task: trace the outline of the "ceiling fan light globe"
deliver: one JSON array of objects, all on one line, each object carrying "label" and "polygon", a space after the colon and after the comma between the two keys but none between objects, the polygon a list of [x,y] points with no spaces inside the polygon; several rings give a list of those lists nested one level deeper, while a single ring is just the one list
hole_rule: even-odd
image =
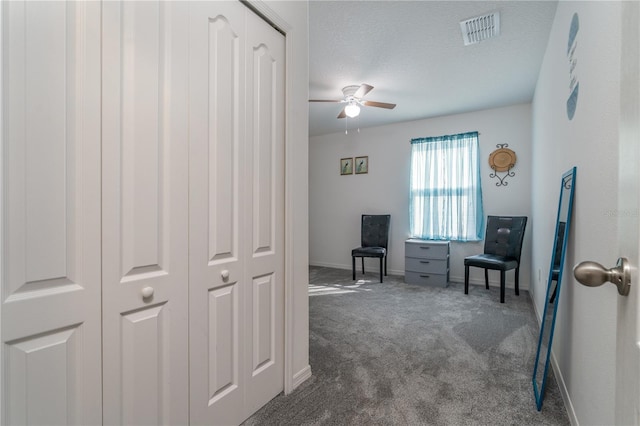
[{"label": "ceiling fan light globe", "polygon": [[345,107],[345,113],[348,117],[353,118],[358,116],[360,112],[360,108],[358,105],[354,104],[350,104]]}]

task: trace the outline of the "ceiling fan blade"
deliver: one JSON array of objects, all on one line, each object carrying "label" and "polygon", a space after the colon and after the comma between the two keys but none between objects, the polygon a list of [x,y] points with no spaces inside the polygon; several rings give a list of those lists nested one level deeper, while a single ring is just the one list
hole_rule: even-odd
[{"label": "ceiling fan blade", "polygon": [[360,86],[353,96],[358,99],[360,99],[370,92],[374,87],[367,84],[361,84]]},{"label": "ceiling fan blade", "polygon": [[310,99],[309,102],[324,102],[339,103],[344,101],[342,100],[322,100]]},{"label": "ceiling fan blade", "polygon": [[345,118],[346,116],[346,112],[344,108],[337,117],[338,119]]},{"label": "ceiling fan blade", "polygon": [[366,106],[369,106],[382,108],[391,109],[395,108],[396,104],[387,103],[372,101],[362,101],[361,103]]}]

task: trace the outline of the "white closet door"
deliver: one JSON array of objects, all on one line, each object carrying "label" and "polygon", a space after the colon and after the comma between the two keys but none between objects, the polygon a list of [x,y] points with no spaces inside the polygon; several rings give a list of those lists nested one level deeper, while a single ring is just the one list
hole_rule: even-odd
[{"label": "white closet door", "polygon": [[285,37],[253,13],[247,11],[246,86],[246,137],[247,147],[244,165],[247,189],[245,193],[246,203],[244,223],[247,230],[245,252],[247,274],[246,283],[247,288],[245,304],[246,338],[245,368],[247,372],[246,405],[247,415],[250,415],[284,389],[284,344],[283,340],[284,320],[284,131]]},{"label": "white closet door", "polygon": [[237,424],[243,420],[245,374],[241,360],[244,349],[244,322],[243,303],[247,291],[243,267],[244,246],[247,233],[243,218],[246,207],[243,195],[246,191],[247,182],[243,165],[245,161],[244,77],[245,7],[238,2],[195,2],[191,4],[190,23],[190,199],[189,204],[190,226],[190,388],[191,420],[193,424]]},{"label": "white closet door", "polygon": [[190,22],[190,355],[191,422],[195,424],[237,424],[283,389],[283,242],[284,146],[283,123],[284,101],[284,38],[238,2],[193,3]]},{"label": "white closet door", "polygon": [[188,165],[187,92],[188,12],[186,3],[146,1],[136,2],[103,2],[103,139],[102,143],[103,243],[103,266],[104,423],[111,424],[188,424]]},{"label": "white closet door", "polygon": [[101,395],[100,286],[100,33],[100,4],[90,2],[13,2],[2,2],[2,111],[3,115],[2,158],[3,205],[2,292],[2,424],[99,424],[102,420]]}]

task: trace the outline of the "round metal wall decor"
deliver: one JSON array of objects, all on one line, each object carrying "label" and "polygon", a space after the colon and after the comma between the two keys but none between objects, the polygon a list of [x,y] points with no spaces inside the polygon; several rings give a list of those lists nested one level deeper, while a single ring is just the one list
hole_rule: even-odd
[{"label": "round metal wall decor", "polygon": [[[496,144],[497,149],[490,154],[489,159],[489,165],[494,172],[490,174],[490,178],[497,178],[496,186],[506,186],[509,184],[505,180],[506,177],[512,177],[516,174],[510,170],[516,165],[517,157],[514,151],[508,148],[508,144]],[[507,172],[502,176],[498,175],[498,172]]]}]

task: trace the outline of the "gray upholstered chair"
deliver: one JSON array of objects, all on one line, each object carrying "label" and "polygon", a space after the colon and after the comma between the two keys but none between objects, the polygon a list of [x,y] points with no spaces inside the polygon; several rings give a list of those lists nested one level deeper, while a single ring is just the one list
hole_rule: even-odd
[{"label": "gray upholstered chair", "polygon": [[464,261],[465,269],[465,294],[468,294],[469,286],[469,266],[484,268],[485,282],[486,288],[489,289],[488,274],[489,269],[500,271],[500,302],[504,304],[505,296],[505,274],[507,270],[515,269],[515,294],[519,296],[519,272],[522,246],[527,220],[527,216],[488,216],[486,233],[484,245],[484,253],[472,256],[466,257]]},{"label": "gray upholstered chair", "polygon": [[384,261],[384,275],[387,275],[387,255],[388,239],[390,223],[390,215],[362,215],[361,222],[361,247],[352,250],[352,266],[353,280],[356,280],[356,257],[362,258],[362,273],[365,274],[364,265],[364,257],[380,258],[380,282],[383,282],[383,259]]}]

